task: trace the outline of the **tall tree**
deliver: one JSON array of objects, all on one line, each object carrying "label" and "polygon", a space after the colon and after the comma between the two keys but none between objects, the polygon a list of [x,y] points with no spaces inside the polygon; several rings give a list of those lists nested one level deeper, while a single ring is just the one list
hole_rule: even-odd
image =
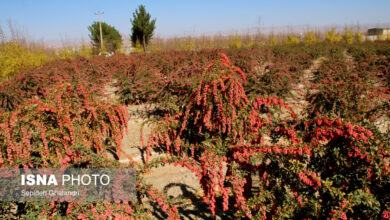
[{"label": "tall tree", "polygon": [[140,5],[138,9],[133,14],[133,19],[129,19],[132,25],[132,29],[131,40],[134,47],[139,42],[142,46],[144,51],[146,51],[146,48],[149,42],[153,35],[153,33],[155,29],[155,25],[156,19],[151,20],[151,16],[147,11],[146,13],[145,7],[144,5]]},{"label": "tall tree", "polygon": [[[115,51],[120,49],[122,44],[122,38],[121,36],[114,26],[109,25],[105,22],[101,22],[102,31],[103,43],[106,51],[109,52],[115,52]],[[95,54],[99,52],[100,46],[100,33],[99,22],[94,22],[91,26],[87,27],[90,32],[89,36],[91,40]]]}]

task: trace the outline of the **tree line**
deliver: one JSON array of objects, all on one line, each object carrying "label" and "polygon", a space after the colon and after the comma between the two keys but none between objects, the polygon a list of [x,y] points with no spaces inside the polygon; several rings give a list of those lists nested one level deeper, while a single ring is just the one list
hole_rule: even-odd
[{"label": "tree line", "polygon": [[[104,22],[101,22],[101,28],[103,45],[102,47],[100,36],[100,29],[99,22],[95,21],[92,25],[88,27],[89,32],[90,32],[89,36],[93,47],[93,54],[104,53],[113,53],[121,48],[123,41],[122,37],[116,28]],[[130,18],[130,22],[132,26],[130,38],[133,46],[138,48],[142,47],[143,51],[145,52],[150,41],[154,33],[155,27],[156,19],[151,19],[151,15],[147,12],[144,5],[140,5],[133,14],[133,18]]]}]

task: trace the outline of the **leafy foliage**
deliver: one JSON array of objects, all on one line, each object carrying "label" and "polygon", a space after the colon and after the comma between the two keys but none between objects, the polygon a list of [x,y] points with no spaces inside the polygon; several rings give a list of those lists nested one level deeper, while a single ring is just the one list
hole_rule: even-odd
[{"label": "leafy foliage", "polygon": [[351,44],[353,43],[355,39],[354,40],[354,35],[352,29],[352,28],[345,27],[344,31],[343,36],[342,35],[344,41],[346,42],[344,43]]},{"label": "leafy foliage", "polygon": [[291,34],[289,34],[286,41],[287,44],[295,44],[299,43],[299,39],[293,35]]},{"label": "leafy foliage", "polygon": [[[81,219],[92,218],[153,218],[142,202],[143,196],[151,199],[163,211],[162,218],[179,219],[180,211],[167,196],[144,182],[142,175],[154,167],[169,164],[185,167],[195,174],[203,191],[203,199],[213,215],[226,214],[236,218],[270,219],[277,218],[340,218],[367,219],[390,218],[390,203],[388,189],[390,182],[389,154],[390,136],[377,128],[377,121],[389,116],[390,101],[389,42],[361,43],[328,43],[302,43],[226,50],[172,51],[123,55],[57,60],[36,68],[26,69],[0,84],[0,167],[115,167],[124,166],[104,155],[108,153],[120,154],[120,137],[126,129],[127,114],[123,106],[106,102],[101,88],[115,79],[121,104],[156,103],[164,112],[143,150],[146,164],[137,167],[137,201],[120,203],[71,203],[61,202],[1,203],[0,215],[9,218],[35,218],[39,215]],[[299,84],[304,85],[298,98],[304,105],[296,102],[297,97],[290,91],[297,90]],[[164,155],[150,160],[151,149]],[[18,213],[11,211],[18,206]],[[136,167],[133,162],[128,167]]]},{"label": "leafy foliage", "polygon": [[[324,116],[304,121],[304,128],[298,129],[296,117],[291,108],[280,99],[260,96],[250,103],[244,92],[245,76],[237,67],[232,66],[227,57],[223,53],[218,60],[213,60],[205,71],[199,84],[187,98],[183,110],[167,118],[149,139],[146,152],[150,152],[149,148],[164,152],[172,156],[164,163],[173,163],[187,168],[196,174],[204,193],[204,200],[210,207],[211,212],[215,216],[217,209],[217,195],[223,199],[222,211],[234,209],[236,217],[259,218],[336,218],[359,217],[376,218],[381,213],[387,213],[389,198],[382,195],[390,182],[388,155],[389,145],[375,143],[374,133],[363,127]],[[284,108],[290,113],[289,119],[277,120],[274,113]],[[234,205],[229,203],[230,199],[234,200]]]},{"label": "leafy foliage", "polygon": [[24,68],[31,67],[36,67],[41,65],[50,60],[50,59],[44,52],[39,50],[33,51],[26,47],[14,42],[8,42],[0,45],[0,79],[9,77],[19,72]]},{"label": "leafy foliage", "polygon": [[[108,53],[114,52],[120,49],[122,44],[122,38],[120,34],[116,29],[115,27],[108,24],[104,22],[101,22],[101,23],[103,42],[105,49]],[[100,33],[99,22],[94,22],[91,26],[87,27],[90,32],[89,36],[91,40],[91,42],[94,48],[94,53],[97,54],[100,50]]]},{"label": "leafy foliage", "polygon": [[319,41],[317,37],[316,37],[314,32],[313,31],[310,31],[306,32],[303,38],[304,42],[308,43],[309,44],[315,43]]},{"label": "leafy foliage", "polygon": [[133,19],[129,19],[132,25],[132,29],[131,40],[134,46],[136,46],[137,42],[141,44],[143,48],[144,51],[146,51],[146,48],[149,43],[150,39],[152,38],[155,27],[155,25],[156,19],[151,20],[151,16],[146,10],[144,5],[140,5],[138,9],[133,13]]},{"label": "leafy foliage", "polygon": [[342,37],[341,35],[336,34],[335,30],[333,27],[330,31],[326,32],[325,40],[332,43],[336,43],[340,41]]},{"label": "leafy foliage", "polygon": [[38,167],[42,166],[47,167],[66,167],[71,162],[72,166],[97,166],[92,163],[100,161],[91,161],[88,154],[82,155],[79,149],[87,149],[101,156],[106,155],[106,149],[111,147],[115,153],[119,153],[121,140],[126,124],[126,113],[122,107],[99,104],[92,100],[86,89],[80,85],[74,86],[67,84],[60,84],[53,87],[43,99],[32,99],[27,101],[25,105],[19,107],[13,111],[2,115],[0,120],[2,144],[1,149],[2,160],[5,163],[0,165],[3,167]]},{"label": "leafy foliage", "polygon": [[[94,57],[89,60],[82,58],[67,60],[60,60],[46,64],[38,69],[30,69],[25,73],[12,77],[1,86],[2,109],[0,113],[0,168],[19,167],[77,167],[81,168],[90,167],[118,167],[123,166],[107,154],[120,155],[121,138],[126,129],[127,123],[127,112],[124,107],[103,102],[99,90],[104,83],[109,81],[112,74],[120,69],[112,64],[118,64],[115,56],[108,59],[101,57]],[[5,218],[40,218],[37,216],[55,216],[59,218],[76,218],[80,219],[97,218],[105,219],[113,217],[120,218],[126,218],[130,215],[136,218],[150,218],[151,214],[142,204],[141,199],[146,196],[156,201],[168,218],[177,219],[177,210],[165,195],[144,182],[141,175],[137,174],[137,188],[139,201],[118,203],[100,202],[1,202],[0,207],[1,216]],[[130,167],[136,166],[131,162]],[[7,96],[7,100],[2,99]],[[100,62],[104,59],[104,63]]]}]

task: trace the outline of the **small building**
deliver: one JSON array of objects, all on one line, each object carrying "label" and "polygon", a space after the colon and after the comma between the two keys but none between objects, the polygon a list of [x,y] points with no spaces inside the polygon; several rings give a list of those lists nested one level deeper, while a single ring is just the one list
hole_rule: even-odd
[{"label": "small building", "polygon": [[389,35],[390,37],[390,28],[370,28],[372,29],[368,29],[367,34],[367,39],[370,40],[384,40],[388,38]]}]

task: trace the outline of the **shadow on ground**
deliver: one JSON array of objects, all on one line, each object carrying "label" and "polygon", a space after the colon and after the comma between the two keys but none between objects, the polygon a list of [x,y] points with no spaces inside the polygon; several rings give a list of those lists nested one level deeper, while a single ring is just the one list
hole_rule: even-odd
[{"label": "shadow on ground", "polygon": [[[222,210],[222,198],[217,198],[217,211],[216,216],[212,216],[210,210],[209,205],[204,202],[202,197],[198,193],[197,195],[196,189],[185,184],[179,183],[170,183],[164,187],[164,193],[169,195],[172,188],[177,188],[174,190],[182,192],[176,196],[170,196],[170,198],[177,207],[181,219],[195,220],[198,219],[234,219],[234,213],[228,210],[224,212]],[[166,219],[167,217],[165,213],[159,206],[156,202],[151,201],[150,204],[153,210],[151,212],[154,217],[158,219]],[[230,201],[231,208],[233,205],[233,201]]]}]

